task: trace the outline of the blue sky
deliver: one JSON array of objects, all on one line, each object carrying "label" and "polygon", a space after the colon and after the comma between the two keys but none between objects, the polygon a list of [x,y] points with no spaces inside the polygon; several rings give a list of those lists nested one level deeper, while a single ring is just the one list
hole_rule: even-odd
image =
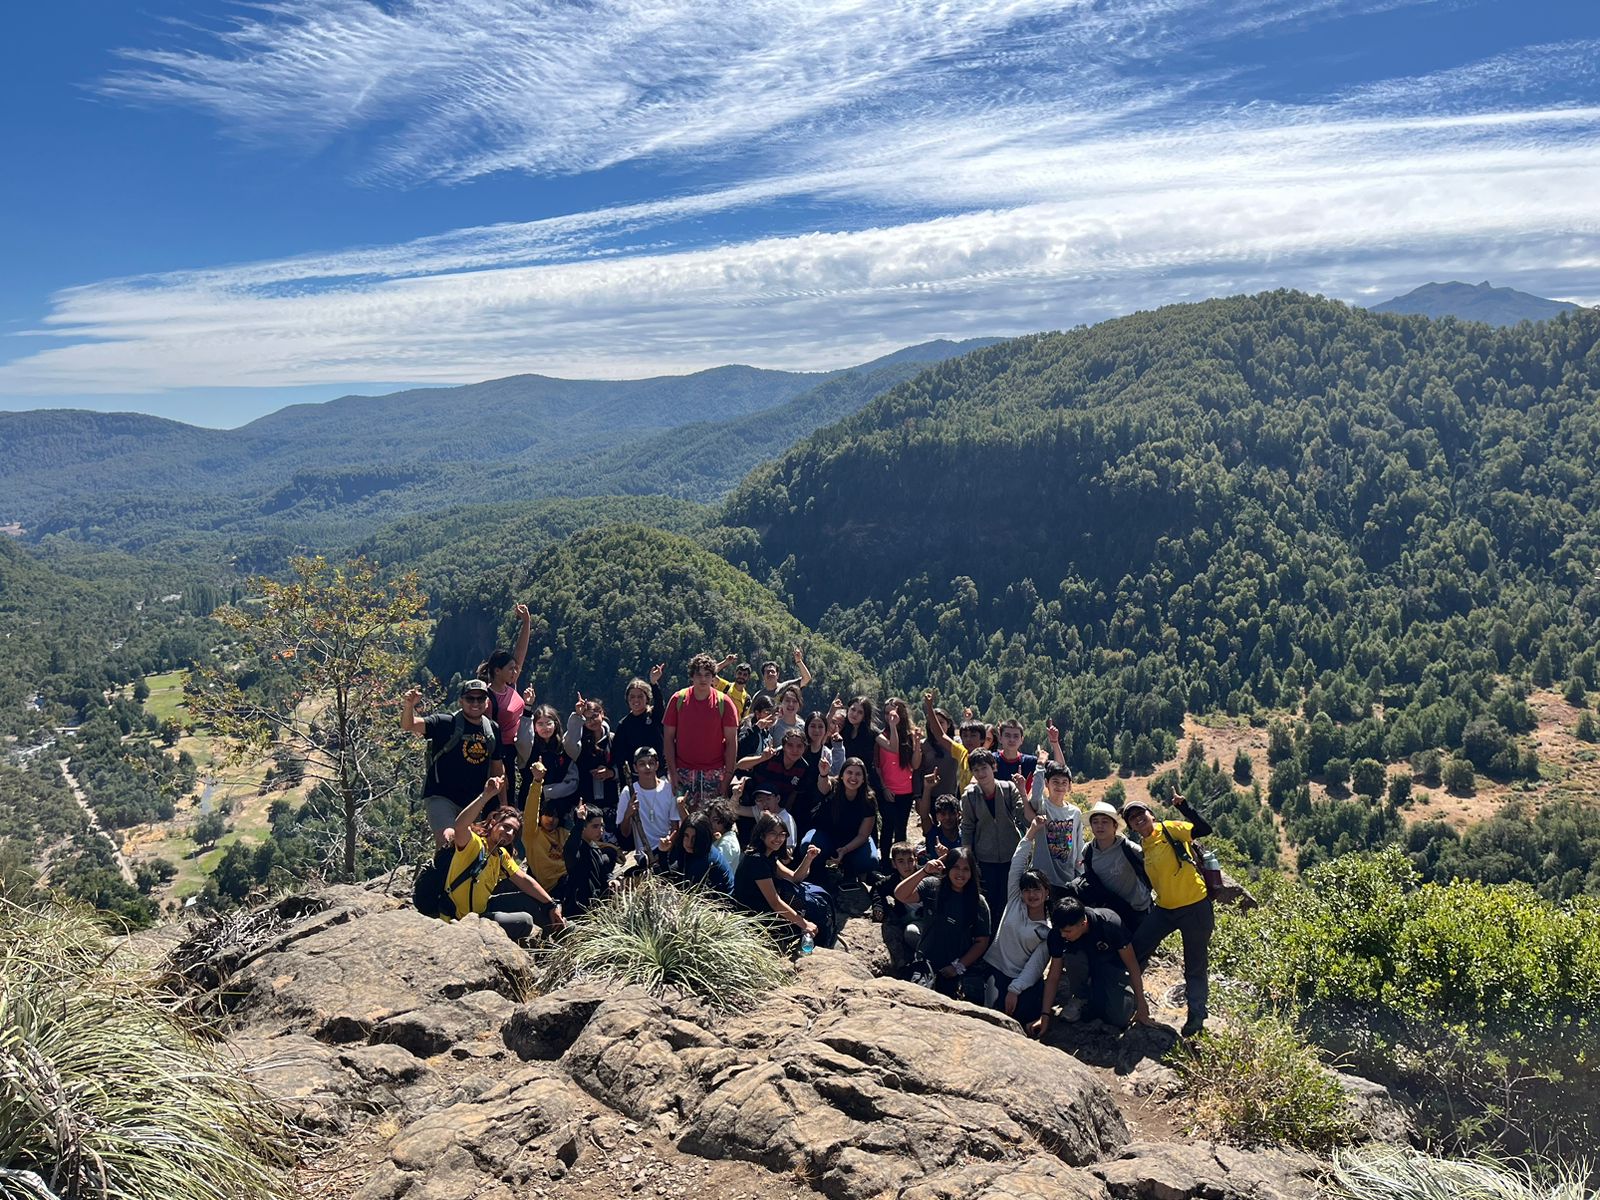
[{"label": "blue sky", "polygon": [[233,426],[287,402],[532,372],[584,377],[642,376],[737,362],[802,370],[847,365],[919,340],[1062,328],[1168,302],[1288,285],[1370,303],[1434,278],[1485,279],[1585,304],[1600,299],[1600,4],[1397,0],[744,0],[738,5],[671,0],[275,0],[269,5],[59,0],[11,13],[0,73],[8,119],[0,129],[0,406],[129,409]]}]

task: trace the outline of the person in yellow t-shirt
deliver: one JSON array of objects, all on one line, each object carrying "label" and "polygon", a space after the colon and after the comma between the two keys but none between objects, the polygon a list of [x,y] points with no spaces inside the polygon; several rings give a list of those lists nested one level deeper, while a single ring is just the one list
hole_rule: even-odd
[{"label": "person in yellow t-shirt", "polygon": [[1213,828],[1180,796],[1175,803],[1184,821],[1158,821],[1149,803],[1133,799],[1123,806],[1122,815],[1130,831],[1139,838],[1144,854],[1145,870],[1154,893],[1153,905],[1133,937],[1133,951],[1142,969],[1161,942],[1174,931],[1181,933],[1188,1014],[1180,1034],[1187,1039],[1202,1031],[1208,1014],[1209,978],[1209,946],[1215,923],[1213,907],[1194,847],[1195,838],[1209,835]]},{"label": "person in yellow t-shirt", "polygon": [[722,677],[719,672],[727,670],[735,663],[735,656],[729,653],[718,665],[717,687],[730,697],[741,719],[749,696],[749,684],[754,670],[748,662],[738,663],[734,670],[734,678],[730,680]]},{"label": "person in yellow t-shirt", "polygon": [[[453,855],[446,877],[446,889],[458,919],[474,912],[498,923],[515,941],[530,938],[536,926],[554,930],[565,924],[559,906],[539,881],[522,869],[508,849],[522,835],[522,816],[513,809],[501,807],[493,812],[481,830],[476,823],[486,804],[504,790],[505,777],[490,777],[483,793],[462,810],[450,832]],[[498,892],[499,885],[509,880],[517,892]]]},{"label": "person in yellow t-shirt", "polygon": [[544,889],[554,897],[557,893],[566,875],[564,852],[568,831],[561,827],[558,814],[545,812],[541,810],[542,786],[545,773],[544,764],[535,761],[530,770],[532,780],[523,813],[522,840],[529,871]]}]

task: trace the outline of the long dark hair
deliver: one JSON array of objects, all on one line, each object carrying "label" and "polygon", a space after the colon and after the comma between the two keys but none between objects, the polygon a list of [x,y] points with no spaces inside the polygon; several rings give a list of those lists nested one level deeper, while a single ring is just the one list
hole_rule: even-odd
[{"label": "long dark hair", "polygon": [[498,648],[486,659],[479,664],[476,670],[476,677],[487,683],[491,683],[495,673],[514,661],[511,651],[503,648]]},{"label": "long dark hair", "polygon": [[[972,848],[963,846],[946,849],[943,858],[945,869],[941,877],[938,897],[941,904],[953,897],[963,903],[963,919],[970,922],[973,918],[981,892],[978,867]],[[969,879],[966,886],[959,890],[952,887],[949,881],[949,868],[957,861],[964,862],[969,868]]]},{"label": "long dark hair", "polygon": [[[840,731],[848,754],[864,759],[870,753],[876,734],[873,721],[874,713],[873,703],[870,698],[864,695],[857,695],[846,708],[845,717]],[[863,717],[859,726],[852,725],[849,715],[849,707],[861,706]]]},{"label": "long dark hair", "polygon": [[897,753],[900,766],[907,769],[911,767],[914,752],[911,733],[912,727],[909,709],[904,701],[896,697],[891,697],[886,704],[886,710],[893,709],[899,713],[899,723]]}]

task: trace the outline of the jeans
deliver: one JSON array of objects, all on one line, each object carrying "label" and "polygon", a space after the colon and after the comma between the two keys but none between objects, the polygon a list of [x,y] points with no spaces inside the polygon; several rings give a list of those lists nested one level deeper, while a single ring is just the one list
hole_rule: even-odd
[{"label": "jeans", "polygon": [[[842,857],[838,869],[842,876],[864,877],[875,870],[880,862],[875,840],[869,837],[867,841]],[[801,840],[801,849],[814,844],[819,850],[819,864],[832,857],[837,851],[839,843],[824,830],[811,830]]]},{"label": "jeans", "polygon": [[962,999],[983,1006],[989,973],[984,961],[980,959],[963,974],[954,978],[948,978],[935,969],[933,988],[936,992],[947,997]]},{"label": "jeans", "polygon": [[513,940],[524,941],[531,937],[536,928],[548,928],[551,923],[552,907],[520,891],[495,892],[490,897],[482,915],[487,919],[495,921]]},{"label": "jeans", "polygon": [[[1016,1007],[1011,1016],[1020,1024],[1026,1026],[1039,1018],[1041,1014],[1045,981],[1041,980],[1018,994]],[[1003,1012],[1012,979],[995,972],[994,977],[998,989],[994,1007]]]},{"label": "jeans", "polygon": [[1152,906],[1133,937],[1133,950],[1142,968],[1162,941],[1174,931],[1181,933],[1188,1013],[1191,1020],[1205,1018],[1208,1014],[1209,980],[1209,945],[1215,926],[1213,902],[1208,898],[1174,909]]}]

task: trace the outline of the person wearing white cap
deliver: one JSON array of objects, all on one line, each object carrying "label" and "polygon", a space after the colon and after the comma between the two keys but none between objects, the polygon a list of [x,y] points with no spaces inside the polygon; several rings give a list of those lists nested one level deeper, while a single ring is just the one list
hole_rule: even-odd
[{"label": "person wearing white cap", "polygon": [[1145,871],[1143,850],[1123,835],[1117,808],[1102,800],[1089,809],[1088,821],[1092,837],[1084,849],[1082,863],[1085,904],[1108,908],[1118,913],[1129,932],[1134,932],[1150,909],[1152,898],[1150,883]]}]

